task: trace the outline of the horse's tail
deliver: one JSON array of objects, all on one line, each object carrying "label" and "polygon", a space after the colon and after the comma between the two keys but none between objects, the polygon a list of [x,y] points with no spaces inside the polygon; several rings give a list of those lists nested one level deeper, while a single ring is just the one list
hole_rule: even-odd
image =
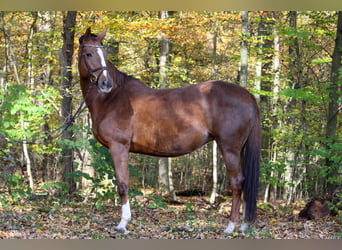
[{"label": "horse's tail", "polygon": [[254,222],[256,218],[259,179],[261,152],[261,135],[262,137],[261,126],[260,112],[256,104],[255,120],[254,124],[244,147],[243,168],[245,178],[244,183],[243,197],[245,202],[244,221],[248,223]]}]

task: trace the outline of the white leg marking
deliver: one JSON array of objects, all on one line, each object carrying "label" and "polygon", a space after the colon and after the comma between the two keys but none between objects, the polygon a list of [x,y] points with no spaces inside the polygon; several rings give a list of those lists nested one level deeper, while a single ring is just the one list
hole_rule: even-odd
[{"label": "white leg marking", "polygon": [[[103,50],[102,52],[101,48],[97,48],[97,51],[101,60],[101,63],[102,67],[106,67],[106,61],[104,57]],[[105,70],[104,69],[103,74],[107,79],[107,70]]]},{"label": "white leg marking", "polygon": [[128,201],[126,204],[122,205],[122,211],[121,220],[119,224],[116,228],[117,231],[121,232],[125,232],[127,231],[126,228],[127,223],[131,220],[131,216],[130,205]]},{"label": "white leg marking", "polygon": [[227,227],[224,232],[224,233],[229,234],[233,233],[236,225],[237,223],[230,221]]},{"label": "white leg marking", "polygon": [[247,223],[243,222],[245,223],[242,223],[239,229],[239,231],[243,232],[247,231],[245,230],[248,229],[248,227],[249,227]]}]

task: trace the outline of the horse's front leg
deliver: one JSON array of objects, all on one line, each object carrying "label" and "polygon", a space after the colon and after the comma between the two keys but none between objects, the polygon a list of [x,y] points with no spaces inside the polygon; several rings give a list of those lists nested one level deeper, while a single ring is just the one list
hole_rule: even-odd
[{"label": "horse's front leg", "polygon": [[118,188],[119,193],[121,200],[122,207],[121,220],[117,227],[115,229],[119,232],[126,232],[127,230],[126,228],[127,224],[131,219],[131,214],[129,200],[128,192],[129,188],[129,181],[128,158],[128,148],[124,145],[117,143],[115,143],[110,146],[110,151],[114,162],[116,173]]}]

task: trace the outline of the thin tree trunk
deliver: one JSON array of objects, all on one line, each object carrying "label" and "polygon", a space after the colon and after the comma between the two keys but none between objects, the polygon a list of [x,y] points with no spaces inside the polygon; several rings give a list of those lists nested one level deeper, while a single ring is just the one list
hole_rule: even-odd
[{"label": "thin tree trunk", "polygon": [[[273,29],[273,38],[274,36],[273,43],[274,51],[272,69],[274,73],[273,85],[273,89],[274,95],[272,99],[272,113],[277,115],[278,111],[278,106],[280,101],[279,96],[279,92],[280,88],[279,83],[280,85],[280,46],[279,39],[278,30],[276,26],[274,26]],[[276,138],[275,137],[271,144],[271,152],[269,158],[270,156],[270,161],[274,163],[277,161],[277,157],[278,153],[276,148],[278,147],[278,139]],[[267,184],[265,190],[264,198],[264,202],[268,202],[269,200],[269,196],[270,184]],[[272,130],[274,131],[280,127],[281,125],[280,121],[276,120],[272,122],[273,125]],[[274,17],[277,21],[278,17],[278,13],[277,12],[273,12]],[[275,170],[271,171],[270,177],[273,178]],[[260,76],[261,74],[261,64],[260,66]]]},{"label": "thin tree trunk", "polygon": [[13,68],[13,71],[15,79],[18,85],[21,85],[21,81],[19,76],[16,58],[14,53],[11,41],[11,35],[9,30],[10,29],[5,26],[6,23],[4,17],[4,12],[0,12],[2,27],[1,26],[4,35],[6,46],[8,53],[8,57],[10,64]]},{"label": "thin tree trunk", "polygon": [[[19,76],[17,63],[15,55],[13,51],[13,49],[11,41],[11,35],[9,29],[5,26],[4,13],[0,12],[1,19],[2,29],[5,39],[8,57],[11,65],[12,65],[13,69],[14,77],[18,85],[22,84]],[[27,174],[28,174],[29,185],[32,191],[33,194],[34,191],[34,185],[32,173],[31,168],[31,159],[30,159],[26,140],[27,140],[25,134],[23,140],[22,144],[24,157],[26,165]],[[21,124],[21,128],[24,132],[25,128],[25,122],[22,114],[20,114]]]},{"label": "thin tree trunk", "polygon": [[[65,124],[69,124],[71,122],[72,112],[72,98],[71,94],[72,82],[72,73],[71,69],[72,63],[72,58],[74,50],[74,30],[76,22],[76,11],[68,11],[63,21],[64,26],[62,56],[61,60],[62,64],[62,86],[63,90],[62,109],[62,114],[63,120]],[[67,177],[66,174],[70,174],[74,172],[73,165],[73,150],[67,146],[64,146],[62,150],[62,162],[64,170],[62,180],[68,183],[69,189],[69,193],[73,193],[76,189],[76,185],[73,178]],[[63,131],[62,136],[62,140],[73,140],[73,132],[69,129]]]},{"label": "thin tree trunk", "polygon": [[249,30],[248,11],[242,11],[241,16],[242,14],[242,30],[241,47],[240,54],[241,52],[241,56],[240,75],[240,85],[244,87],[247,87],[248,73],[248,44]]},{"label": "thin tree trunk", "polygon": [[[160,47],[161,51],[159,67],[159,77],[160,87],[162,88],[166,88],[167,86],[167,62],[169,54],[170,44],[169,45],[170,42],[168,38],[162,37],[160,41]],[[168,176],[169,162],[168,158],[159,158],[159,185],[161,189],[165,192],[169,192],[169,180]],[[160,19],[167,19],[168,15],[167,11],[162,11],[161,14]]]},{"label": "thin tree trunk", "polygon": [[[34,11],[35,12],[32,12],[33,19],[34,19],[31,25],[28,36],[26,42],[26,49],[25,58],[27,58],[28,63],[27,67],[28,75],[28,83],[30,88],[33,89],[34,87],[34,67],[32,51],[32,42],[33,44],[32,38],[34,35],[36,29],[35,28],[38,18],[38,12]],[[22,67],[24,67],[25,64],[24,63]]]},{"label": "thin tree trunk", "polygon": [[213,141],[213,150],[212,155],[213,173],[213,185],[211,194],[210,198],[210,202],[211,204],[215,203],[216,196],[217,192],[217,187],[218,183],[217,182],[218,178],[217,173],[218,169],[217,162],[217,145],[216,141]]},{"label": "thin tree trunk", "polygon": [[158,183],[159,181],[159,188],[164,192],[168,193],[169,191],[169,185],[168,170],[169,166],[168,168],[169,161],[168,163],[168,158],[159,158],[158,166],[159,174]]},{"label": "thin tree trunk", "polygon": [[[279,75],[276,75],[272,82],[273,75],[269,72],[277,70],[275,63],[280,59],[275,55],[271,55],[270,51],[274,48],[275,45],[280,45],[273,39],[274,31],[274,26],[272,21],[272,12],[265,11],[259,13],[260,19],[258,25],[258,33],[256,72],[255,84],[256,88],[261,91],[270,92],[276,90],[277,92],[277,85],[274,90],[272,88],[273,84],[279,84]],[[270,149],[273,147],[273,139],[271,135],[272,123],[270,122],[273,118],[272,113],[272,99],[267,95],[256,94],[256,98],[262,111],[262,119],[264,122],[262,123],[263,135],[262,146],[265,150],[265,152],[270,152],[266,157],[272,162],[273,156]],[[265,195],[264,199],[268,200],[270,195],[270,190],[275,192],[276,187],[271,188],[270,184],[267,184],[265,188]],[[268,174],[271,176],[275,175],[274,169],[270,169]]]},{"label": "thin tree trunk", "polygon": [[[26,166],[27,173],[29,182],[29,186],[31,190],[32,193],[34,193],[34,186],[33,177],[31,169],[31,160],[29,156],[27,144],[26,140],[26,136],[24,136],[24,139],[22,144],[23,148],[23,150]],[[24,132],[25,130],[25,123],[22,113],[21,115],[21,127]]]},{"label": "thin tree trunk", "polygon": [[[213,171],[212,169],[213,183],[212,190],[210,198],[210,202],[212,205],[215,201],[217,193],[218,185],[218,175],[217,156],[217,145],[216,141],[213,141],[212,148],[212,161]],[[213,79],[216,79],[216,75],[217,73],[215,68],[216,64],[217,45],[218,31],[218,19],[216,19],[215,22],[214,32],[213,43],[213,48],[212,65],[212,69]]]},{"label": "thin tree trunk", "polygon": [[[159,182],[161,189],[171,194],[174,200],[176,200],[175,189],[174,191],[173,185],[172,175],[171,163],[171,159],[167,158],[159,158]],[[170,39],[164,36],[160,39],[160,44],[161,52],[159,66],[159,80],[161,88],[166,88],[168,84],[167,73],[168,61],[170,50],[171,43]],[[162,11],[159,19],[167,19],[170,14],[166,11]]]},{"label": "thin tree trunk", "polygon": [[168,170],[168,177],[169,189],[169,193],[171,194],[173,201],[176,201],[177,199],[173,183],[173,179],[172,168],[171,169],[172,163],[172,158],[168,158],[168,167],[169,165]]},{"label": "thin tree trunk", "polygon": [[217,48],[217,42],[219,27],[219,19],[216,19],[215,22],[214,32],[213,41],[213,45],[212,62],[212,67],[211,65],[212,73],[212,79],[216,79],[217,75],[216,66]]},{"label": "thin tree trunk", "polygon": [[[86,148],[79,150],[79,161],[80,167],[84,173],[88,174],[91,177],[95,177],[95,171],[93,167],[89,164],[92,160],[92,156]],[[91,182],[92,181],[87,179],[83,178],[82,177],[81,184],[82,191],[86,191],[90,190]],[[89,113],[82,117],[82,125],[90,128],[92,127]],[[84,138],[84,140],[88,140],[89,135],[87,130],[86,130],[82,132],[82,138]]]},{"label": "thin tree trunk", "polygon": [[[292,197],[293,188],[292,184],[294,179],[294,164],[297,159],[295,152],[295,147],[293,137],[290,137],[287,143],[287,148],[284,153],[285,163],[285,171],[283,175],[283,180],[285,184],[283,195],[283,199],[287,200]],[[300,49],[298,38],[295,36],[292,40],[292,44],[289,48],[289,53],[291,57],[291,63],[290,65],[292,73],[290,77],[291,88],[296,89],[300,88],[302,84],[302,69]],[[297,30],[297,11],[290,11],[289,15],[290,19],[290,26],[296,34]],[[296,127],[296,123],[293,117],[291,116],[285,120],[286,128],[292,132]],[[296,106],[297,102],[294,98],[290,99],[288,104],[284,106],[285,113],[291,113],[293,108]],[[288,131],[284,131],[285,134]]]},{"label": "thin tree trunk", "polygon": [[[341,68],[342,48],[342,11],[338,11],[338,15],[336,35],[335,45],[332,59],[331,78],[331,83],[329,87],[329,94],[330,100],[328,110],[326,131],[327,143],[327,149],[331,151],[331,145],[337,142],[336,133],[337,135],[337,116],[341,108],[338,107],[339,91],[341,91],[341,86],[339,90],[339,82],[341,81],[340,72]],[[333,168],[329,172],[328,177],[335,179],[338,175],[338,167],[331,159],[327,158],[326,161],[328,168]],[[327,193],[332,194],[339,187],[337,182],[332,183],[328,181],[327,186]]]}]

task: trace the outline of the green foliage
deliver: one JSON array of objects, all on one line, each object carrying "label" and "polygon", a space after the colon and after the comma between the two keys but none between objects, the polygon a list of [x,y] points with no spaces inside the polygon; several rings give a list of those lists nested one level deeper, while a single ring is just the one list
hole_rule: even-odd
[{"label": "green foliage", "polygon": [[149,197],[153,202],[147,205],[148,208],[165,209],[167,209],[167,203],[164,197],[160,195],[152,195]]},{"label": "green foliage", "polygon": [[190,214],[195,214],[195,207],[193,203],[186,203],[185,206],[185,211]]},{"label": "green foliage", "polygon": [[305,101],[309,101],[313,103],[318,103],[316,104],[322,103],[322,93],[319,93],[316,89],[311,86],[305,86],[307,87],[296,89],[294,89],[290,87],[286,87],[280,94],[280,96],[284,97],[287,100],[291,98],[292,98]]},{"label": "green foliage", "polygon": [[42,191],[52,195],[54,195],[58,194],[59,196],[63,196],[68,194],[68,187],[65,183],[61,182],[57,182],[51,181],[49,182],[45,182],[41,187]]},{"label": "green foliage", "polygon": [[106,200],[109,199],[113,199],[118,196],[117,191],[116,182],[115,171],[112,159],[108,149],[101,145],[94,139],[89,139],[90,148],[87,148],[91,154],[93,158],[91,165],[96,171],[97,175],[91,178],[93,187],[96,191],[95,190],[96,197]]},{"label": "green foliage", "polygon": [[[278,186],[284,186],[284,184],[282,180],[280,180],[278,174],[281,174],[285,172],[285,163],[283,159],[281,160],[283,161],[271,162],[273,161],[266,162],[262,162],[260,172],[261,170],[260,177],[262,182],[264,183],[273,185]],[[271,172],[276,172],[277,174],[272,176]]]},{"label": "green foliage", "polygon": [[[94,168],[96,172],[95,176],[90,176],[89,174],[82,172],[82,169],[77,169],[77,165],[75,165],[76,169],[73,173],[69,174],[68,177],[72,177],[76,182],[80,182],[82,177],[91,181],[91,188],[96,196],[95,205],[99,209],[102,205],[101,200],[107,200],[109,199],[114,200],[117,195],[115,174],[115,170],[111,155],[108,149],[100,144],[94,139],[85,138],[81,137],[76,137],[75,141],[66,140],[60,141],[60,144],[66,146],[70,148],[79,149],[86,149],[90,153],[93,160],[91,161],[90,166]],[[73,127],[75,134],[80,133],[86,131],[90,131],[90,127],[81,128],[77,126]]]},{"label": "green foliage", "polygon": [[[47,124],[47,118],[54,113],[53,99],[59,98],[55,88],[50,88],[38,91],[30,89],[24,86],[10,83],[8,83],[6,89],[0,89],[0,99],[3,100],[0,104],[0,111],[3,121],[0,125],[0,133],[1,133],[8,137],[10,142],[20,140],[26,140],[30,142],[35,142],[36,139],[41,140],[48,137],[42,131],[42,125]],[[54,153],[59,150],[51,143],[49,144],[33,145],[33,149],[38,153]]]},{"label": "green foliage", "polygon": [[31,189],[29,187],[22,176],[18,174],[14,174],[2,173],[1,176],[6,184],[9,192],[7,193],[1,193],[0,196],[0,205],[4,207],[9,207],[13,205],[21,203],[24,199],[32,195]]}]

